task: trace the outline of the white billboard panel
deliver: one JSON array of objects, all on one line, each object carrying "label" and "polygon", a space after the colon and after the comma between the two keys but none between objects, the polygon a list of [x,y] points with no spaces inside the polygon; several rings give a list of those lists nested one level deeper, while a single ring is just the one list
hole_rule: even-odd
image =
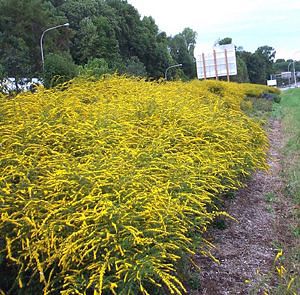
[{"label": "white billboard panel", "polygon": [[204,79],[214,77],[234,75],[238,74],[237,73],[237,69],[236,60],[235,47],[233,44],[223,45],[212,48],[214,49],[210,52],[200,54],[196,60],[197,73],[198,79]]}]

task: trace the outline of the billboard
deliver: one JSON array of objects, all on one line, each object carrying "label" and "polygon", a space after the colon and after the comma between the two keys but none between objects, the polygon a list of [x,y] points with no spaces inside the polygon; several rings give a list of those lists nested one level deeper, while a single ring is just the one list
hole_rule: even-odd
[{"label": "billboard", "polygon": [[267,85],[270,86],[277,86],[277,80],[275,79],[271,79],[273,80],[267,80]]},{"label": "billboard", "polygon": [[237,73],[236,56],[235,51],[235,47],[232,43],[227,45],[222,45],[214,47],[211,52],[203,53],[199,55],[196,59],[196,63],[197,73],[198,79],[204,79],[213,77],[217,78],[223,76],[227,76],[228,81],[230,75],[236,75]]}]

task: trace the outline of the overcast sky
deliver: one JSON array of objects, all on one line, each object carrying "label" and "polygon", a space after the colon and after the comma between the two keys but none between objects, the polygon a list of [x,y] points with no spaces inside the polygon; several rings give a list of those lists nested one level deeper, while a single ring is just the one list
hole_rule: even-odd
[{"label": "overcast sky", "polygon": [[274,47],[277,53],[275,58],[292,58],[300,60],[300,0],[210,0],[206,1],[200,0],[128,0],[139,12],[141,16],[152,16],[161,31],[165,31],[169,35],[174,35],[183,31],[184,27],[189,27],[197,32],[197,45],[195,53],[196,55],[211,48],[217,39],[227,37],[231,37],[235,46],[242,46],[245,50],[253,52],[260,46],[267,45]]}]

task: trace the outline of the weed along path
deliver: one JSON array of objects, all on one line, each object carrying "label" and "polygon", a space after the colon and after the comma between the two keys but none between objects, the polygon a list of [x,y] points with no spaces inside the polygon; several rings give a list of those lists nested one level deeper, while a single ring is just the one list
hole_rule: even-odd
[{"label": "weed along path", "polygon": [[239,190],[232,199],[225,201],[225,210],[238,221],[230,220],[226,219],[224,224],[212,228],[207,234],[206,238],[215,245],[211,252],[213,256],[219,260],[219,264],[209,258],[197,257],[197,263],[201,270],[200,279],[200,291],[190,291],[190,294],[196,295],[213,294],[263,294],[263,291],[268,289],[266,278],[272,269],[277,250],[275,241],[278,240],[280,229],[277,225],[276,203],[275,199],[281,196],[281,192],[283,188],[283,184],[280,178],[281,166],[280,150],[282,143],[281,128],[281,124],[279,120],[270,120],[268,131],[270,141],[269,160],[270,168],[268,172],[257,172],[248,183],[247,186]]}]

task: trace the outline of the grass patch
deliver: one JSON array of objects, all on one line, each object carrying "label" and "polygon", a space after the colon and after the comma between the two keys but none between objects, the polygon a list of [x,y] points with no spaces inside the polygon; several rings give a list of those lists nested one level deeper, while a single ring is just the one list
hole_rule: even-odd
[{"label": "grass patch", "polygon": [[292,197],[295,203],[298,205],[300,204],[300,89],[294,89],[287,91],[283,94],[282,99],[281,110],[283,118],[284,133],[286,141],[284,152],[285,157],[290,161],[285,161],[288,166],[285,168],[288,179],[287,191]]},{"label": "grass patch", "polygon": [[274,202],[276,200],[276,196],[273,192],[269,192],[265,194],[265,198],[268,203]]},{"label": "grass patch", "polygon": [[292,222],[291,231],[292,235],[287,244],[282,246],[284,247],[286,252],[280,260],[278,259],[275,271],[278,283],[276,288],[272,294],[300,294],[300,208],[300,125],[300,89],[292,89],[282,93],[282,97],[280,105],[274,103],[273,112],[273,116],[282,118],[284,142],[283,155],[284,159],[283,164],[284,174],[283,176],[286,184],[286,188],[285,192],[286,196],[292,200],[294,211],[293,209],[292,215],[287,222]]}]

